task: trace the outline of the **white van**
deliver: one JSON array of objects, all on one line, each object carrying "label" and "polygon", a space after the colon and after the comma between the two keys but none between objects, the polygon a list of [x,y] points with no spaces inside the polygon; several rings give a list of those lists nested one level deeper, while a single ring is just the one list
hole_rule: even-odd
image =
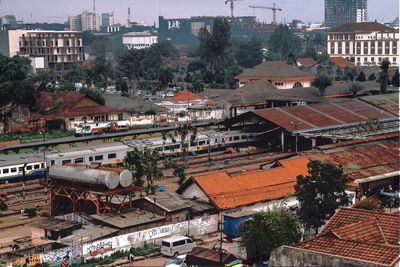
[{"label": "white van", "polygon": [[175,257],[181,254],[185,254],[191,252],[196,245],[195,244],[192,239],[185,236],[174,236],[176,237],[172,237],[162,240],[161,245],[161,254],[168,256],[175,256]]}]

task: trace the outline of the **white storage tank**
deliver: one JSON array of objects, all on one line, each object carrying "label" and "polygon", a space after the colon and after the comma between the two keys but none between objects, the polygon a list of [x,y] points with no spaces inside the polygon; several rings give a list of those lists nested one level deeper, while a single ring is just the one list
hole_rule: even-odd
[{"label": "white storage tank", "polygon": [[132,172],[126,169],[116,168],[111,168],[103,167],[99,166],[101,167],[96,167],[96,169],[100,170],[113,171],[118,173],[119,175],[119,183],[121,186],[126,188],[127,187],[131,186],[133,182],[133,177]]},{"label": "white storage tank", "polygon": [[116,189],[119,184],[119,174],[114,171],[95,169],[90,168],[86,166],[82,166],[74,165],[76,166],[60,165],[54,165],[49,168],[49,174],[50,178],[75,182],[94,185],[104,187],[108,189]]}]

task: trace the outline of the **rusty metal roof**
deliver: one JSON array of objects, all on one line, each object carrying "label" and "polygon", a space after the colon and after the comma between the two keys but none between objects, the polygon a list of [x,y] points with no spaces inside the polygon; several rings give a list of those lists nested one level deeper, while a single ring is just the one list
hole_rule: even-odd
[{"label": "rusty metal roof", "polygon": [[364,122],[373,119],[384,119],[397,118],[393,114],[362,101],[353,99],[351,100],[347,100],[331,102],[327,102],[303,106],[282,107],[270,109],[252,111],[249,113],[255,115],[263,120],[271,122],[291,132],[300,131],[344,125],[348,124]]},{"label": "rusty metal roof", "polygon": [[378,95],[361,97],[361,101],[362,100],[370,104],[380,108],[391,113],[395,115],[400,115],[399,108],[399,93],[392,93],[394,94],[390,94]]},{"label": "rusty metal roof", "polygon": [[344,145],[345,146],[334,147],[321,151],[314,151],[303,153],[311,160],[318,160],[342,166],[345,174],[348,179],[353,181],[359,179],[395,172],[399,170],[399,161],[398,156],[399,144],[399,140],[383,140],[379,141],[373,140],[370,142],[360,143],[352,146]]}]

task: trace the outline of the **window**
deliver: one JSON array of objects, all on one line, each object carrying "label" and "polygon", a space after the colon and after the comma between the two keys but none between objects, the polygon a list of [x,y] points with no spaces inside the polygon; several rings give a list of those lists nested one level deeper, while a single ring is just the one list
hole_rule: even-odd
[{"label": "window", "polygon": [[177,241],[173,242],[173,247],[184,245],[185,245],[185,240],[179,240],[181,241]]},{"label": "window", "polygon": [[55,161],[53,160],[51,160],[51,166],[55,164]]},{"label": "window", "polygon": [[98,155],[96,156],[95,157],[96,162],[98,160],[103,160],[103,155]]},{"label": "window", "polygon": [[294,82],[293,88],[302,88],[303,87],[302,83],[298,82],[296,82],[295,84]]},{"label": "window", "polygon": [[24,167],[23,169],[23,167],[19,167],[19,172],[23,172]]},{"label": "window", "polygon": [[123,120],[123,114],[121,113],[119,114],[118,115],[118,120]]},{"label": "window", "polygon": [[371,62],[375,62],[375,58],[373,57],[371,57]]},{"label": "window", "polygon": [[41,168],[44,169],[44,163],[41,163]]},{"label": "window", "polygon": [[3,169],[3,174],[8,174],[9,173],[9,169]]},{"label": "window", "polygon": [[93,161],[93,157],[91,157],[93,156],[89,157],[89,162],[92,162]]},{"label": "window", "polygon": [[199,145],[204,145],[205,143],[205,141],[201,141],[200,140]]},{"label": "window", "polygon": [[165,241],[162,241],[161,245],[166,247],[170,247],[170,243]]},{"label": "window", "polygon": [[26,170],[27,169],[28,170],[32,170],[32,166],[31,165],[27,166]]},{"label": "window", "polygon": [[186,243],[192,243],[194,242],[190,239],[185,240],[188,242]]},{"label": "window", "polygon": [[13,168],[11,168],[11,173],[13,173],[17,172],[17,168],[15,167]]},{"label": "window", "polygon": [[116,153],[111,153],[113,154],[108,154],[108,159],[112,159],[116,158]]},{"label": "window", "polygon": [[390,43],[389,42],[385,42],[385,54],[390,54]]},{"label": "window", "polygon": [[396,57],[393,57],[393,61],[394,63],[398,60],[397,59]]},{"label": "window", "polygon": [[233,140],[238,141],[236,140],[240,140],[240,136],[234,136]]},{"label": "window", "polygon": [[62,165],[65,165],[71,163],[71,160],[63,160],[62,163]]},{"label": "window", "polygon": [[35,170],[40,168],[40,165],[39,164],[35,164],[34,167]]},{"label": "window", "polygon": [[78,158],[73,161],[76,163],[83,163],[84,161],[84,159],[82,158]]}]

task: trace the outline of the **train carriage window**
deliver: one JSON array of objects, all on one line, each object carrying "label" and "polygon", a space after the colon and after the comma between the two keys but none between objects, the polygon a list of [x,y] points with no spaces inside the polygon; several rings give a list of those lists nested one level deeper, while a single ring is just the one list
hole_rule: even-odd
[{"label": "train carriage window", "polygon": [[13,173],[17,172],[17,168],[11,168],[11,173]]},{"label": "train carriage window", "polygon": [[200,146],[205,144],[205,141],[200,141],[199,144]]},{"label": "train carriage window", "polygon": [[71,163],[71,160],[63,160],[62,163],[62,165],[65,165]]},{"label": "train carriage window", "polygon": [[242,140],[246,140],[247,139],[247,135],[242,135],[241,138]]},{"label": "train carriage window", "polygon": [[191,141],[190,146],[194,147],[192,146],[197,146],[197,143],[193,142],[192,143]]},{"label": "train carriage window", "polygon": [[44,169],[44,163],[41,163],[41,168]]},{"label": "train carriage window", "polygon": [[206,143],[209,144],[210,144],[210,141],[208,139]]},{"label": "train carriage window", "polygon": [[55,161],[53,160],[51,160],[51,166],[55,164]]},{"label": "train carriage window", "polygon": [[234,141],[240,140],[240,136],[235,136],[234,135],[233,140],[236,140]]},{"label": "train carriage window", "polygon": [[89,157],[89,162],[92,162],[93,161],[93,157],[91,157],[93,156]]},{"label": "train carriage window", "polygon": [[3,169],[3,174],[8,174],[9,173],[9,169]]},{"label": "train carriage window", "polygon": [[215,143],[219,142],[218,141],[218,139],[215,139]]},{"label": "train carriage window", "polygon": [[25,168],[28,170],[32,170],[32,167],[34,166],[29,165]]},{"label": "train carriage window", "polygon": [[40,165],[39,164],[35,164],[34,167],[34,169],[39,169],[40,167]]},{"label": "train carriage window", "polygon": [[83,163],[84,161],[84,159],[82,158],[78,158],[73,161],[76,163]]},{"label": "train carriage window", "polygon": [[95,157],[96,162],[98,160],[103,160],[103,155],[98,155],[96,156]]},{"label": "train carriage window", "polygon": [[116,153],[111,153],[113,154],[108,154],[108,159],[112,159],[116,158]]},{"label": "train carriage window", "polygon": [[19,172],[23,172],[23,167],[19,167]]},{"label": "train carriage window", "polygon": [[232,141],[232,137],[229,137],[229,141]]}]

